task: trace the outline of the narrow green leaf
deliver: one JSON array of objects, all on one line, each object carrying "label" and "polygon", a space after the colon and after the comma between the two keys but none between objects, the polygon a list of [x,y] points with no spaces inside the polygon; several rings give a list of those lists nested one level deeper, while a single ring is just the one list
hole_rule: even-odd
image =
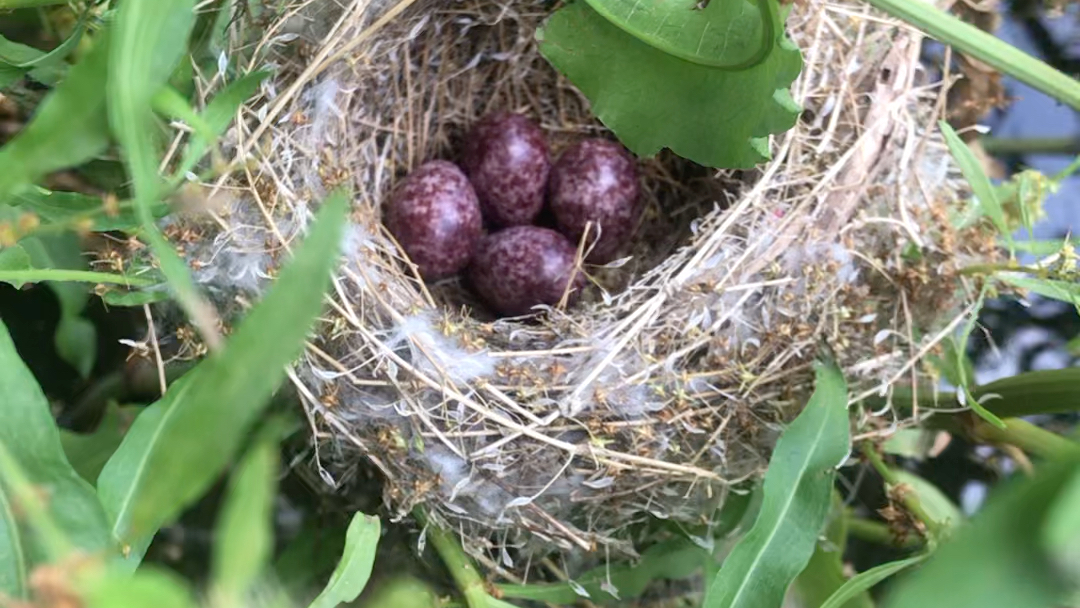
[{"label": "narrow green leaf", "polygon": [[[169,299],[169,293],[163,289],[124,292],[118,291],[107,291],[101,296],[104,303],[110,306],[125,307],[137,307],[147,304],[164,301]],[[160,289],[161,285],[156,285],[152,287],[159,287]]]},{"label": "narrow green leaf", "polygon": [[95,37],[94,46],[81,60],[69,69],[67,75],[42,102],[30,123],[17,135],[0,149],[0,191],[0,203],[6,203],[10,196],[49,173],[81,163],[95,156],[105,149],[109,141],[105,101],[105,89],[102,85],[106,78],[109,45],[107,33]]},{"label": "narrow green leaf", "polygon": [[211,307],[200,295],[187,265],[154,224],[153,206],[160,202],[163,186],[158,171],[159,155],[154,135],[153,99],[166,85],[170,75],[184,54],[188,36],[194,22],[193,0],[160,0],[155,2],[133,2],[121,4],[117,18],[115,35],[110,55],[107,88],[109,95],[109,123],[121,146],[125,163],[133,180],[137,213],[141,221],[145,239],[158,259],[159,265],[185,310],[205,334],[216,330],[208,326]]},{"label": "narrow green leaf", "polygon": [[0,483],[0,597],[6,596],[17,599],[26,599],[26,581],[29,568],[26,543],[16,517],[13,501],[4,488]]},{"label": "narrow green leaf", "polygon": [[942,544],[920,569],[894,586],[885,603],[886,608],[950,608],[974,606],[981,608],[1052,608],[1060,605],[1069,587],[1043,551],[1040,532],[1052,505],[1080,464],[1080,457],[1074,457],[1046,463],[1038,471],[1035,477],[1006,482],[994,492],[984,509],[949,541]]},{"label": "narrow green leaf", "polygon": [[349,198],[340,191],[326,201],[302,246],[282,270],[274,287],[240,324],[224,350],[207,358],[168,391],[164,397],[141,415],[99,477],[98,490],[113,522],[113,535],[120,541],[138,550],[161,527],[204,492],[224,468],[284,377],[284,368],[297,355],[322,305],[322,298],[337,260]]},{"label": "narrow green leaf", "polygon": [[78,45],[84,33],[88,12],[84,12],[76,24],[72,32],[64,41],[49,52],[45,52],[27,46],[12,42],[0,35],[0,61],[16,68],[22,68],[30,70],[30,75],[36,80],[45,84],[52,85],[59,81],[64,73],[63,65],[66,58]]},{"label": "narrow green leaf", "polygon": [[[420,580],[410,576],[400,576],[382,585],[371,597],[363,603],[363,608],[435,608],[440,605],[438,595],[431,586]],[[512,605],[503,603],[508,606]]]},{"label": "narrow green leaf", "polygon": [[928,3],[917,0],[867,0],[870,4],[921,29],[930,36],[989,65],[1004,74],[1011,76],[1076,109],[1080,109],[1080,83],[1072,77],[984,31]]},{"label": "narrow green leaf", "polygon": [[1012,286],[1027,290],[1045,297],[1069,303],[1076,307],[1080,307],[1080,283],[1053,279],[1029,277],[1008,273],[999,273],[994,276],[998,279]]},{"label": "narrow green leaf", "polygon": [[200,605],[196,600],[193,592],[179,576],[169,571],[158,569],[141,569],[133,576],[113,571],[87,585],[85,596],[88,608],[152,607],[157,608],[196,608]]},{"label": "narrow green leaf", "polygon": [[897,561],[885,563],[860,573],[851,578],[832,595],[827,601],[820,605],[820,608],[841,608],[852,598],[867,591],[882,581],[925,560],[929,554],[923,554],[918,556]]},{"label": "narrow green leaf", "polygon": [[831,495],[836,469],[850,453],[850,436],[847,409],[847,387],[841,372],[831,363],[818,365],[815,390],[804,410],[783,433],[776,446],[763,482],[763,500],[758,518],[748,533],[734,548],[725,560],[718,574],[708,585],[704,604],[705,608],[774,608],[781,605],[788,587],[810,559],[820,531],[831,506]]},{"label": "narrow green leaf", "polygon": [[1011,247],[1013,241],[1010,228],[1006,219],[1002,205],[998,198],[997,193],[973,152],[950,125],[946,121],[942,120],[939,125],[951,154],[957,163],[978,201],[980,207],[985,215],[990,218],[1000,234]]},{"label": "narrow green leaf", "polygon": [[191,171],[208,150],[213,140],[220,136],[233,120],[239,107],[254,95],[262,81],[268,76],[270,72],[252,72],[229,84],[211,99],[203,113],[202,117],[209,131],[208,136],[204,138],[197,133],[193,134],[184,151],[183,158],[173,180],[178,181]]},{"label": "narrow green leaf", "polygon": [[[51,519],[73,545],[88,551],[97,551],[109,546],[108,528],[102,508],[92,488],[69,464],[64,454],[58,430],[53,419],[48,402],[30,371],[20,358],[5,326],[0,322],[0,398],[0,441],[29,482],[48,491],[47,512],[41,515]],[[31,558],[36,560],[45,556],[42,552],[31,553]]]},{"label": "narrow green leaf", "polygon": [[313,517],[305,519],[300,530],[295,537],[278,555],[274,564],[275,579],[289,595],[300,596],[315,586],[317,580],[330,575],[343,551],[347,526],[342,522],[328,522],[320,518]]},{"label": "narrow green leaf", "polygon": [[4,10],[22,8],[64,4],[69,0],[0,0],[0,9]]},{"label": "narrow green leaf", "polygon": [[373,567],[377,544],[381,533],[381,526],[378,518],[357,512],[352,519],[347,533],[344,554],[325,588],[310,605],[309,608],[335,608],[340,604],[353,601],[363,590],[367,583]]},{"label": "narrow green leaf", "polygon": [[[823,604],[848,582],[844,569],[843,555],[847,544],[847,523],[849,518],[845,517],[843,501],[838,492],[834,490],[831,520],[826,529],[824,537],[817,542],[814,552],[806,566],[798,575],[793,587],[802,601],[801,605],[811,608],[817,608]],[[868,593],[857,593],[846,599],[841,605],[845,608],[874,608]]]},{"label": "narrow green leaf", "polygon": [[130,287],[146,287],[151,286],[155,283],[149,280],[103,272],[87,271],[42,269],[32,269],[28,270],[0,270],[0,282],[6,282],[17,286],[29,283],[34,283],[48,281],[97,283],[122,285]]},{"label": "narrow green leaf", "polygon": [[928,515],[936,522],[944,527],[953,528],[964,521],[963,512],[939,488],[925,479],[913,473],[896,468],[893,473],[898,480],[918,495],[920,502]]},{"label": "narrow green leaf", "polygon": [[[40,187],[31,187],[16,194],[10,202],[14,206],[37,215],[44,225],[59,224],[73,228],[87,227],[93,231],[132,230],[140,224],[132,201],[119,201],[114,209],[106,207],[102,198],[73,192],[50,191]],[[167,214],[169,210],[168,205],[160,204],[153,209],[153,217],[160,218]]]},{"label": "narrow green leaf", "polygon": [[152,99],[153,107],[160,113],[171,118],[182,121],[192,128],[196,134],[205,139],[210,139],[214,137],[212,129],[183,96],[173,87],[166,85],[160,89]]},{"label": "narrow green leaf", "polygon": [[273,500],[276,492],[279,461],[277,436],[264,432],[261,439],[248,452],[232,476],[216,529],[217,539],[214,549],[212,580],[216,592],[228,601],[239,602],[249,591],[267,567],[273,545]]}]

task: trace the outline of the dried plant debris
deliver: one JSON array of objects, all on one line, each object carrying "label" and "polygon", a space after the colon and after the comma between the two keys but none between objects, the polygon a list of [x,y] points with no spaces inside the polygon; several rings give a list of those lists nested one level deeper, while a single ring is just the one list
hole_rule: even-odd
[{"label": "dried plant debris", "polygon": [[791,94],[807,111],[794,129],[771,143],[774,160],[755,171],[715,173],[665,152],[641,162],[643,214],[632,251],[607,266],[584,265],[591,280],[576,308],[549,307],[540,317],[495,320],[456,278],[424,282],[413,271],[381,222],[385,202],[403,175],[430,159],[449,158],[476,119],[493,111],[517,111],[540,122],[556,156],[574,140],[607,135],[580,95],[539,56],[533,34],[549,10],[542,2],[405,0],[355,3],[318,26],[330,32],[300,57],[274,46],[268,60],[284,67],[233,133],[233,153],[248,169],[206,189],[231,200],[212,214],[170,220],[169,234],[229,320],[259,295],[310,216],[310,205],[336,184],[349,183],[356,194],[341,267],[320,329],[292,374],[313,431],[312,467],[346,504],[361,461],[372,464],[385,476],[385,500],[400,517],[420,503],[461,533],[464,545],[492,569],[522,573],[536,553],[583,549],[587,560],[635,553],[635,524],[667,519],[683,525],[707,524],[734,483],[759,478],[778,433],[809,395],[813,361],[824,344],[835,353],[852,387],[857,438],[887,434],[913,421],[892,406],[875,412],[860,407],[864,398],[928,376],[920,360],[957,327],[978,289],[957,271],[964,264],[994,255],[994,233],[982,224],[960,229],[954,226],[958,174],[933,126],[941,89],[917,80],[918,38],[859,5],[819,0],[795,6],[787,27],[807,59]]}]

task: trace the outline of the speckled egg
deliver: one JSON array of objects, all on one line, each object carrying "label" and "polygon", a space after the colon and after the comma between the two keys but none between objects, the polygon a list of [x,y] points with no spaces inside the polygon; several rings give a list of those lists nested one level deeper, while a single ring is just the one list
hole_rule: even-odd
[{"label": "speckled egg", "polygon": [[584,275],[575,269],[575,247],[564,236],[553,230],[532,226],[519,226],[505,229],[485,237],[479,247],[470,270],[470,279],[479,296],[496,312],[503,315],[516,316],[528,313],[531,307],[540,304],[555,305],[560,301],[573,276],[573,283],[568,303],[574,302],[586,284]]},{"label": "speckled egg", "polygon": [[[589,262],[604,263],[612,260],[631,239],[641,213],[639,176],[635,160],[620,144],[601,139],[587,139],[576,144],[565,151],[552,168],[550,183],[550,206],[560,231],[575,242],[581,238],[589,221],[599,226],[601,233],[588,258]],[[590,239],[595,237],[595,226],[590,232]]]},{"label": "speckled egg", "polygon": [[462,164],[477,193],[484,217],[495,226],[513,226],[531,224],[543,207],[545,191],[550,169],[549,151],[544,135],[536,124],[522,115],[502,112],[486,116],[475,125],[465,139],[462,154]]},{"label": "speckled egg", "polygon": [[446,161],[431,161],[422,165],[408,175],[392,194],[387,210],[386,225],[425,279],[438,279],[454,274],[466,268],[470,262],[482,235],[482,217],[476,194],[468,179],[458,166]]}]

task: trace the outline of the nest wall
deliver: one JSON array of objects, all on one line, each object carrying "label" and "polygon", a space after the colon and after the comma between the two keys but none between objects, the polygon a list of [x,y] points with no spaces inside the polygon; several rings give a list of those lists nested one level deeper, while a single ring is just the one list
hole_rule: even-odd
[{"label": "nest wall", "polygon": [[[410,0],[389,3],[358,0],[337,13],[300,5],[270,29],[263,43],[280,70],[231,135],[232,152],[247,161],[238,179],[204,187],[220,204],[209,214],[172,218],[167,228],[226,317],[259,297],[320,199],[340,184],[356,193],[343,257],[319,333],[291,373],[312,428],[312,464],[330,492],[347,493],[367,462],[385,477],[385,502],[399,517],[424,504],[436,520],[460,530],[466,546],[495,569],[521,570],[523,549],[634,552],[633,524],[662,519],[706,527],[727,494],[762,474],[777,435],[812,389],[812,361],[826,353],[841,364],[852,386],[853,423],[859,437],[885,435],[921,416],[893,404],[871,411],[865,400],[930,374],[921,361],[962,319],[977,288],[957,273],[962,264],[994,255],[993,233],[981,224],[958,230],[953,219],[962,204],[955,171],[934,129],[945,85],[921,80],[919,34],[852,3],[813,0],[794,6],[787,32],[804,53],[805,66],[791,93],[806,110],[795,128],[770,142],[774,159],[753,172],[714,172],[668,154],[641,161],[647,212],[630,258],[607,268],[586,268],[594,280],[582,305],[524,320],[490,318],[455,279],[425,286],[381,225],[381,209],[391,188],[409,169],[432,158],[450,158],[463,131],[485,112],[510,109],[539,121],[557,150],[582,136],[610,136],[589,112],[588,102],[538,54],[533,34],[550,10],[546,2]],[[166,330],[163,340],[177,357],[200,354],[194,335]],[[277,45],[286,30],[300,32],[301,40]]]}]

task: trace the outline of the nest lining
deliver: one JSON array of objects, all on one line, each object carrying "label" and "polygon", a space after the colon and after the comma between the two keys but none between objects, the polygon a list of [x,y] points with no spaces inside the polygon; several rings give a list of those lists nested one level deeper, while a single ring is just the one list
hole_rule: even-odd
[{"label": "nest lining", "polygon": [[[464,129],[484,112],[501,109],[521,110],[539,120],[557,149],[585,135],[609,136],[589,113],[587,101],[538,56],[532,34],[549,10],[541,3],[405,0],[389,4],[358,0],[327,22],[323,16],[304,27],[326,33],[301,64],[289,53],[277,56],[285,68],[234,132],[237,157],[254,159],[239,181],[215,192],[230,195],[213,222],[182,216],[169,227],[203,284],[225,311],[259,296],[291,241],[301,235],[312,204],[341,182],[353,186],[356,201],[327,319],[292,374],[313,429],[313,465],[334,492],[348,492],[358,458],[373,463],[386,479],[385,499],[398,516],[423,503],[435,519],[458,529],[467,548],[504,572],[523,570],[522,549],[634,552],[634,524],[663,519],[706,526],[730,489],[761,474],[776,436],[809,394],[812,360],[825,348],[834,353],[853,386],[853,403],[932,373],[919,363],[961,321],[976,287],[957,275],[960,264],[994,256],[993,232],[979,225],[959,231],[949,219],[958,204],[955,171],[932,129],[942,86],[919,83],[918,34],[852,4],[816,1],[795,8],[787,26],[807,62],[791,93],[807,110],[800,124],[771,143],[775,159],[756,172],[713,174],[671,155],[642,161],[649,207],[647,226],[629,264],[602,271],[590,301],[570,311],[551,310],[538,321],[493,320],[471,312],[469,299],[454,281],[428,286],[419,281],[381,225],[380,207],[402,173],[430,158],[447,158]],[[884,435],[915,420],[891,407],[855,416],[860,437]],[[310,14],[300,5],[283,22]]]}]

